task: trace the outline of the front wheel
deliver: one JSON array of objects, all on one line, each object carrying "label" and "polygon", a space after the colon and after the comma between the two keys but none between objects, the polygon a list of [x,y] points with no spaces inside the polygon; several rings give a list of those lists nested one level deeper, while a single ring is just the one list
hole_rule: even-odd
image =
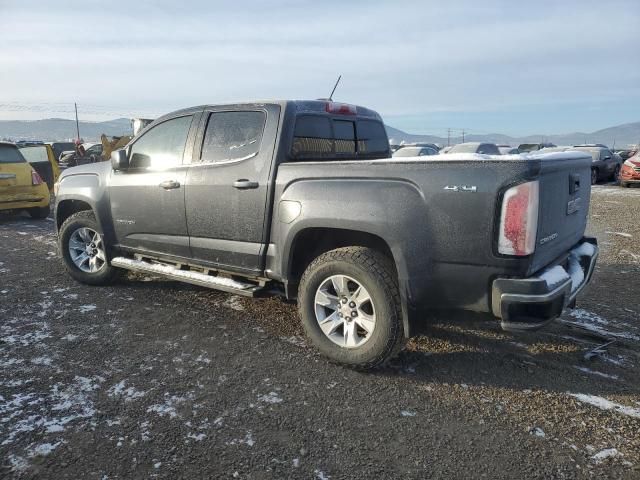
[{"label": "front wheel", "polygon": [[598,170],[594,168],[594,169],[591,170],[591,185],[596,185],[596,184],[598,180]]},{"label": "front wheel", "polygon": [[74,279],[82,283],[92,285],[108,285],[119,275],[120,270],[110,265],[107,258],[103,234],[92,211],[80,211],[67,218],[60,228],[58,242],[59,250],[66,270]]},{"label": "front wheel", "polygon": [[399,290],[393,265],[389,258],[375,250],[362,247],[344,247],[324,253],[315,259],[308,267],[302,277],[299,289],[298,307],[305,333],[318,350],[332,361],[355,368],[368,369],[381,365],[398,353],[404,342]]}]

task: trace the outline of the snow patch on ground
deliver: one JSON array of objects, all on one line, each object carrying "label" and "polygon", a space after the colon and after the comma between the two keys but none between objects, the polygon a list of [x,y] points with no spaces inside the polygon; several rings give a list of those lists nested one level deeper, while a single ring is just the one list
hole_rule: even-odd
[{"label": "snow patch on ground", "polygon": [[48,433],[55,433],[63,431],[69,423],[92,418],[96,412],[92,399],[92,392],[99,388],[99,382],[105,380],[100,377],[91,378],[76,376],[71,384],[65,385],[57,382],[46,395],[38,393],[14,394],[10,400],[0,396],[0,423],[4,428],[4,439],[0,444],[5,445],[12,444],[17,438],[34,431],[43,429]]},{"label": "snow patch on ground", "polygon": [[584,373],[585,373],[598,376],[605,378],[617,380],[620,378],[616,375],[613,375],[589,369],[590,368],[579,366],[575,366],[573,367]]},{"label": "snow patch on ground", "polygon": [[126,387],[126,382],[127,381],[123,380],[111,387],[108,391],[108,395],[111,397],[121,397],[127,402],[131,401],[137,398],[143,397],[146,392],[138,390],[131,386]]},{"label": "snow patch on ground", "polygon": [[160,416],[169,416],[170,418],[174,418],[179,417],[179,414],[175,408],[186,402],[193,399],[193,394],[189,394],[185,396],[180,396],[165,394],[165,402],[161,404],[155,404],[148,407],[146,411],[149,413],[156,413]]},{"label": "snow patch on ground", "polygon": [[529,430],[529,433],[538,437],[544,438],[546,435],[542,428],[538,427],[534,427]]},{"label": "snow patch on ground", "polygon": [[29,456],[44,456],[48,455],[56,449],[62,442],[57,442],[53,444],[49,443],[45,443],[38,445],[29,451]]},{"label": "snow patch on ground", "polygon": [[231,295],[228,299],[221,303],[222,306],[238,311],[244,311],[245,307],[243,306],[239,297],[235,295]]},{"label": "snow patch on ground", "polygon": [[592,312],[581,309],[575,309],[569,312],[569,316],[575,319],[576,321],[562,319],[561,321],[565,324],[587,330],[606,338],[617,338],[640,341],[640,336],[629,332],[617,332],[605,329],[600,325],[608,325],[609,321]]},{"label": "snow patch on ground", "polygon": [[609,448],[601,451],[592,456],[591,459],[596,463],[600,463],[609,458],[623,455],[615,448]]},{"label": "snow patch on ground", "polygon": [[606,411],[613,411],[635,418],[640,418],[640,408],[631,407],[610,401],[605,398],[593,395],[583,394],[577,394],[569,393],[569,395],[575,398],[579,401],[596,407]]},{"label": "snow patch on ground", "polygon": [[605,233],[609,234],[623,237],[628,238],[633,238],[633,236],[631,234],[622,232],[609,231],[605,231]]},{"label": "snow patch on ground", "polygon": [[265,402],[263,403],[276,404],[281,403],[284,401],[283,400],[277,393],[272,391],[267,394],[258,396],[258,401]]},{"label": "snow patch on ground", "polygon": [[236,445],[245,444],[251,447],[256,444],[254,438],[253,440],[252,432],[248,431],[243,439],[235,439],[227,443],[229,445]]},{"label": "snow patch on ground", "polygon": [[97,308],[96,305],[90,304],[86,305],[82,305],[77,309],[81,312],[79,313],[87,313],[92,311],[96,309]]}]

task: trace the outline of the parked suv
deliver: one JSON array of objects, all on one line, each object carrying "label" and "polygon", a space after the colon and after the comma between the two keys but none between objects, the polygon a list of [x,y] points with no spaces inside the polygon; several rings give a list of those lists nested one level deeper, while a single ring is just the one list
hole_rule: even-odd
[{"label": "parked suv", "polygon": [[590,198],[590,157],[579,151],[527,157],[483,156],[478,159],[453,155],[424,158],[391,158],[383,121],[376,112],[359,106],[322,101],[280,101],[274,102],[203,106],[177,111],[154,121],[109,161],[66,169],[59,178],[55,218],[62,261],[72,278],[90,285],[104,285],[114,280],[125,268],[248,296],[281,294],[297,301],[302,325],[310,341],[331,360],[362,369],[379,365],[397,353],[427,309],[471,310],[496,318],[506,330],[537,329],[571,306],[590,279],[598,253],[596,240],[584,237]]}]

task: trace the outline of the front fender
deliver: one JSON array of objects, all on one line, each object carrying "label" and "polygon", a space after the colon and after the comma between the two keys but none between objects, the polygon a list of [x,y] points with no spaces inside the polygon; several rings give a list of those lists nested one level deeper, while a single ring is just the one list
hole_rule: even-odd
[{"label": "front fender", "polygon": [[110,214],[110,206],[106,187],[100,175],[96,173],[80,172],[63,175],[59,180],[58,193],[56,197],[55,208],[55,216],[57,229],[62,223],[60,218],[61,210],[60,206],[68,203],[65,202],[81,202],[89,206],[94,213],[96,219],[102,230],[108,244],[113,244],[115,240],[113,225]]}]

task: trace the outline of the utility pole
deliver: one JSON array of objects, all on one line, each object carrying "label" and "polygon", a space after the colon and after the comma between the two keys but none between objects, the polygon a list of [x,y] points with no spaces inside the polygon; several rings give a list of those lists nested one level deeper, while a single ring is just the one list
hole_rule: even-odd
[{"label": "utility pole", "polygon": [[465,131],[463,128],[462,133],[462,143],[466,142],[465,141]]},{"label": "utility pole", "polygon": [[77,134],[77,138],[78,142],[80,140],[79,127],[78,115],[77,108],[77,103],[74,102],[75,114],[76,126]]},{"label": "utility pole", "polygon": [[447,146],[450,146],[450,142],[451,128],[448,128],[447,131],[448,132],[447,135]]}]

